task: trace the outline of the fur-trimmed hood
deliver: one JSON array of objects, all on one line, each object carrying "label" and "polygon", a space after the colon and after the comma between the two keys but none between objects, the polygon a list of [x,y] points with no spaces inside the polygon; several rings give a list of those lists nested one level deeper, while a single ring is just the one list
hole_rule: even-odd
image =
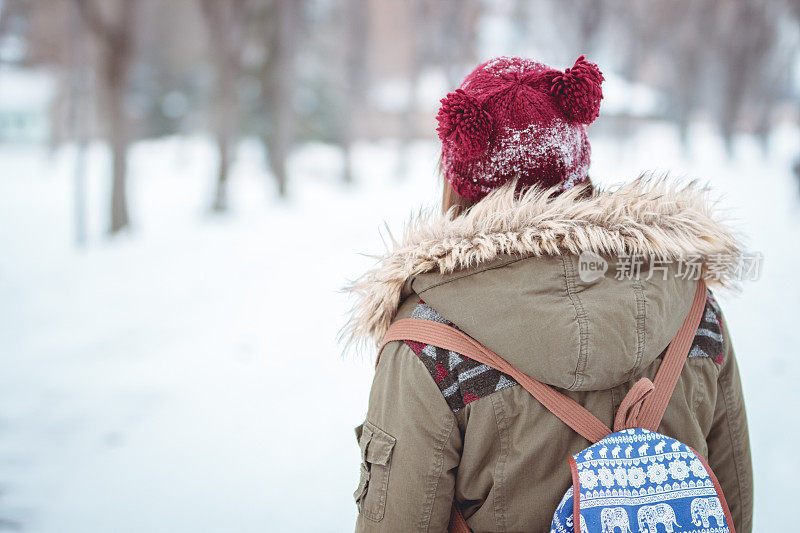
[{"label": "fur-trimmed hood", "polygon": [[[710,286],[731,286],[741,247],[736,236],[715,213],[706,188],[694,183],[676,185],[667,178],[642,177],[618,188],[606,190],[577,187],[561,194],[532,189],[517,198],[512,184],[495,191],[461,216],[444,215],[433,212],[420,214],[407,225],[402,239],[367,272],[345,289],[356,298],[350,319],[341,332],[346,343],[369,341],[378,343],[395,317],[401,301],[412,292],[414,278],[446,275],[468,271],[509,258],[555,258],[578,255],[587,250],[609,258],[639,255],[673,261],[689,258],[702,264],[702,274]],[[446,318],[453,319],[439,309]]]}]

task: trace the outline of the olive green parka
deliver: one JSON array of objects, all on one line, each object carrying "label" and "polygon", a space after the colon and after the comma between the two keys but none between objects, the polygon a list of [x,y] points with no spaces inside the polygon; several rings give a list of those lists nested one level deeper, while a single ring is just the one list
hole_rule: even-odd
[{"label": "olive green parka", "polygon": [[[568,394],[610,427],[625,394],[640,377],[654,377],[664,351],[689,311],[696,284],[691,272],[702,274],[711,288],[732,284],[740,248],[732,232],[712,214],[706,191],[694,185],[678,188],[663,180],[641,179],[613,191],[573,190],[557,196],[535,190],[516,198],[510,186],[496,191],[462,216],[428,215],[411,222],[401,242],[351,288],[358,299],[345,333],[352,339],[379,342],[392,321],[413,316],[447,322],[458,327],[527,374]],[[363,461],[355,496],[359,512],[356,530],[366,532],[446,531],[454,500],[474,532],[548,532],[553,512],[570,483],[569,457],[590,445],[507,376],[454,353],[410,342],[388,342],[379,357],[365,421],[356,431]],[[690,445],[708,460],[723,489],[738,533],[748,533],[752,526],[753,485],[747,424],[739,373],[729,331],[710,291],[705,315],[659,431]],[[605,258],[606,272],[593,275],[584,271],[586,252]]]}]

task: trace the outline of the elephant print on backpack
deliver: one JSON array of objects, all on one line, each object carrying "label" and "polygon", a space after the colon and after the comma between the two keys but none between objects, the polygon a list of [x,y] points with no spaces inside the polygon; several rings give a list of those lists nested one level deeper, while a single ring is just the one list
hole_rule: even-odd
[{"label": "elephant print on backpack", "polygon": [[602,509],[600,518],[602,530],[602,533],[615,533],[615,528],[619,527],[621,533],[631,533],[629,518],[627,512],[624,507],[616,507],[612,508],[606,508]]},{"label": "elephant print on backpack", "polygon": [[705,529],[710,527],[709,517],[714,517],[717,527],[721,527],[724,522],[724,512],[720,503],[719,499],[715,497],[709,498],[696,498],[692,500],[690,508],[693,524],[698,527],[702,525]]},{"label": "elephant print on backpack", "polygon": [[[580,533],[589,533],[584,517],[580,514]],[[569,530],[574,531],[572,515],[566,518],[566,525]]]},{"label": "elephant print on backpack", "polygon": [[[709,468],[699,455],[685,444],[665,435],[656,433],[644,428],[628,428],[612,434],[572,456],[570,465],[576,485],[569,487],[554,516],[550,533],[578,533],[584,530],[575,515],[580,515],[593,533],[727,533],[732,526],[731,515],[719,487],[712,482]],[[572,496],[576,489],[580,492],[577,501]]]},{"label": "elephant print on backpack", "polygon": [[658,533],[657,526],[659,523],[664,525],[667,533],[673,533],[673,526],[679,526],[676,520],[675,513],[671,506],[665,503],[661,503],[653,505],[649,505],[639,508],[637,515],[638,527],[640,532]]}]

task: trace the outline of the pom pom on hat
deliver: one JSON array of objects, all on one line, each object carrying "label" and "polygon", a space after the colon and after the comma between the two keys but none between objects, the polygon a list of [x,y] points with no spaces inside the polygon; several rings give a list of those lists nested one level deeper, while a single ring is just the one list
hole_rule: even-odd
[{"label": "pom pom on hat", "polygon": [[598,117],[602,92],[601,85],[604,78],[596,64],[586,61],[582,54],[576,61],[572,68],[568,68],[562,73],[558,73],[552,78],[551,87],[551,93],[556,99],[559,105],[569,119],[582,124],[590,124]]},{"label": "pom pom on hat", "polygon": [[478,100],[461,89],[457,89],[441,100],[441,106],[437,115],[438,126],[437,131],[441,142],[451,144],[459,159],[467,161],[481,157],[488,148],[492,131],[492,116],[482,108]]}]

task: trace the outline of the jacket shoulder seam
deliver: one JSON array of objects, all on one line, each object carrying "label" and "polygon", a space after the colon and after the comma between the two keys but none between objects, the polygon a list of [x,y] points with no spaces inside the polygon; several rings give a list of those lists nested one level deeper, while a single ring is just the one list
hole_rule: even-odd
[{"label": "jacket shoulder seam", "polygon": [[508,423],[504,409],[502,395],[490,395],[498,432],[498,439],[500,446],[500,452],[495,465],[495,477],[496,495],[494,501],[494,509],[496,526],[499,531],[506,531],[507,527],[506,522],[506,474],[505,469],[508,458]]},{"label": "jacket shoulder seam", "polygon": [[725,422],[726,428],[731,445],[731,451],[736,474],[737,499],[739,500],[739,505],[744,517],[745,509],[742,491],[742,479],[743,475],[742,470],[741,459],[739,455],[740,450],[737,442],[735,442],[730,412],[732,400],[730,396],[730,388],[723,378],[717,382],[722,390],[723,402],[725,406]]},{"label": "jacket shoulder seam", "polygon": [[589,342],[588,323],[587,313],[579,296],[574,289],[575,278],[574,265],[569,261],[567,257],[561,256],[562,262],[564,268],[565,290],[574,308],[579,337],[579,351],[575,369],[575,377],[572,385],[566,389],[570,390],[574,390],[580,387],[583,381],[583,377],[588,361],[588,346]]},{"label": "jacket shoulder seam", "polygon": [[456,424],[455,416],[451,413],[445,425],[437,436],[435,443],[434,451],[433,466],[429,474],[427,482],[425,503],[420,518],[419,529],[424,532],[428,531],[437,494],[443,473],[444,459],[443,455],[445,446],[449,439]]},{"label": "jacket shoulder seam", "polygon": [[633,280],[633,289],[636,307],[636,350],[635,361],[632,370],[632,375],[639,368],[644,357],[645,348],[647,339],[646,330],[647,322],[646,324],[647,301],[643,286],[639,278]]}]

